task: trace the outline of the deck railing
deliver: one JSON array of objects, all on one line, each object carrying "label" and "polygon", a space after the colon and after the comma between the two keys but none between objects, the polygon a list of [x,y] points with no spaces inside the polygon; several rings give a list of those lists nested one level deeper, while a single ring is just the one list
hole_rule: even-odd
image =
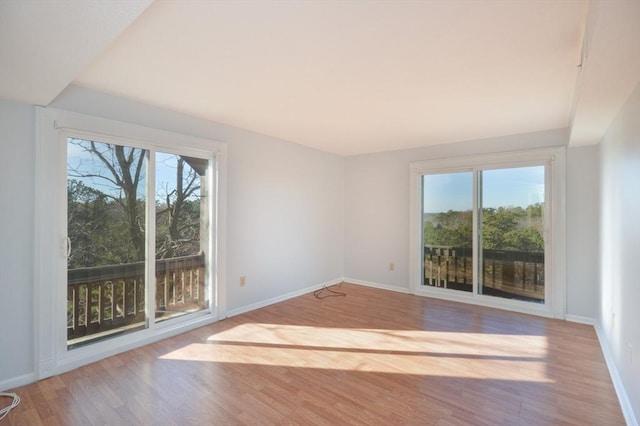
[{"label": "deck railing", "polygon": [[[544,252],[534,252],[482,249],[482,293],[510,298],[540,302],[544,301]],[[424,246],[424,285],[468,291],[472,291],[473,273],[472,249],[461,247]]]},{"label": "deck railing", "polygon": [[[144,323],[145,319],[145,262],[101,266],[68,270],[67,313],[67,338],[70,340]],[[178,312],[185,312],[204,308],[206,301],[204,286],[204,253],[196,255],[158,260],[156,264],[156,317],[160,317]]]}]

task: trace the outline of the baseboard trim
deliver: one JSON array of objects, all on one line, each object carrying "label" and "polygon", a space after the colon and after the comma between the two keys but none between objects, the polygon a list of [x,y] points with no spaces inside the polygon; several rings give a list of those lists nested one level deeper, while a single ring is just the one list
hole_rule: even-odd
[{"label": "baseboard trim", "polygon": [[612,353],[599,323],[594,322],[594,326],[601,348],[603,354],[617,395],[622,409],[623,415],[628,426],[638,426],[638,422],[620,376],[616,367]]},{"label": "baseboard trim", "polygon": [[36,381],[36,376],[35,371],[21,376],[16,377],[0,382],[0,391],[4,391],[26,385],[32,383]]},{"label": "baseboard trim", "polygon": [[410,292],[408,288],[399,287],[378,283],[349,278],[344,277],[343,280],[344,282],[354,284],[375,288],[385,290],[403,293],[408,295]]},{"label": "baseboard trim", "polygon": [[596,322],[593,318],[575,315],[567,314],[565,316],[565,320],[571,322],[583,324],[590,325],[595,327]]},{"label": "baseboard trim", "polygon": [[235,316],[258,309],[277,303],[296,297],[309,293],[322,288],[325,286],[331,286],[343,282],[343,278],[339,278],[327,282],[311,286],[285,294],[240,307],[235,309],[227,310],[227,317],[231,317]]}]

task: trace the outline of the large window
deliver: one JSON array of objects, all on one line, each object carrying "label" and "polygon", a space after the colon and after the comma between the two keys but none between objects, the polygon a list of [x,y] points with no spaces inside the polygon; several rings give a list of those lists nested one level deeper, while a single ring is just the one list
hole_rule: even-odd
[{"label": "large window", "polygon": [[[72,137],[67,137],[67,234],[68,242],[67,265],[67,334],[70,347],[147,327],[147,314],[159,321],[206,309],[209,305],[209,279],[205,259],[208,254],[210,200],[207,195],[208,177],[211,173],[209,159],[169,153]],[[154,205],[153,219],[155,226],[147,226],[147,206],[150,199]],[[151,240],[156,250],[147,252]],[[151,304],[147,302],[151,294],[155,295]],[[156,186],[149,185],[153,179]]]},{"label": "large window", "polygon": [[37,148],[36,226],[36,329],[38,333],[36,356],[38,378],[44,378],[110,355],[212,322],[226,314],[224,302],[224,268],[219,266],[224,255],[224,229],[225,145],[214,141],[60,110],[39,108],[38,112],[40,124]]},{"label": "large window", "polygon": [[557,209],[562,200],[562,150],[543,150],[481,157],[418,162],[411,165],[412,185],[412,245],[412,286],[415,293],[514,309],[528,312],[561,316],[563,312],[564,283],[562,277],[562,237],[563,233],[562,212]]},{"label": "large window", "polygon": [[424,285],[472,292],[473,274],[472,249],[473,245],[473,176],[471,172],[425,174],[422,179],[423,195],[423,230],[424,256],[424,270],[423,281]]},{"label": "large window", "polygon": [[478,265],[481,269],[478,281],[478,290],[480,294],[538,303],[544,303],[545,294],[544,289],[545,250],[544,231],[547,227],[545,223],[545,165],[485,170],[476,172],[480,181],[478,199],[480,252]]}]

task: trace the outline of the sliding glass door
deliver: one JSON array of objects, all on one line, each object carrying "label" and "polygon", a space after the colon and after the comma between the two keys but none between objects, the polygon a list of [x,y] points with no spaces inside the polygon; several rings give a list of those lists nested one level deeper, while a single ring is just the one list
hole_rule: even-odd
[{"label": "sliding glass door", "polygon": [[545,166],[533,166],[479,171],[478,175],[481,182],[479,186],[479,201],[481,251],[479,255],[481,271],[478,290],[480,294],[544,304],[544,284],[545,244],[544,238],[545,176]]},{"label": "sliding glass door", "polygon": [[155,316],[156,322],[208,308],[208,283],[206,279],[205,251],[209,244],[209,236],[207,223],[208,213],[208,185],[206,177],[209,160],[160,152],[156,154],[155,168],[156,172],[155,243],[156,303]]},{"label": "sliding glass door", "polygon": [[67,346],[71,348],[149,327],[155,323],[209,308],[210,298],[207,257],[210,245],[210,160],[137,147],[69,137],[67,144]]},{"label": "sliding glass door", "polygon": [[114,334],[146,327],[146,271],[145,267],[147,230],[146,223],[148,150],[74,138],[68,138],[67,150],[67,331],[68,345],[72,347],[80,344],[105,338]]},{"label": "sliding glass door", "polygon": [[547,165],[542,163],[513,167],[479,167],[441,172],[427,170],[419,173],[421,201],[421,283],[424,288],[434,292],[496,298],[536,304],[545,304],[545,254],[546,207]]},{"label": "sliding glass door", "polygon": [[432,174],[423,176],[423,209],[424,285],[468,292],[472,292],[473,274],[472,249],[473,235],[473,172],[458,172],[454,173]]}]

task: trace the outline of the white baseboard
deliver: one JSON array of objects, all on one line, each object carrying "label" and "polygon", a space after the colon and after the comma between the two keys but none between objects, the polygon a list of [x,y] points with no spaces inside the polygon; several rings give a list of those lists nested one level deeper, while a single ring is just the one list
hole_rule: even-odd
[{"label": "white baseboard", "polygon": [[603,331],[602,330],[600,324],[596,322],[594,326],[610,375],[623,412],[623,414],[628,426],[638,426],[638,421],[636,417],[616,366],[610,349]]},{"label": "white baseboard", "polygon": [[296,297],[312,292],[326,286],[337,284],[344,281],[340,278],[334,280],[300,289],[283,295],[274,297],[227,311],[227,317],[235,316],[264,307],[290,299]]},{"label": "white baseboard", "polygon": [[370,287],[380,289],[408,294],[410,293],[409,289],[407,288],[398,287],[384,284],[366,281],[344,277],[343,280],[344,282],[349,283]]},{"label": "white baseboard", "polygon": [[16,377],[0,382],[0,391],[5,391],[11,389],[29,384],[36,381],[36,377],[35,373],[29,373],[24,375]]},{"label": "white baseboard", "polygon": [[567,314],[565,316],[565,320],[571,322],[583,324],[590,325],[595,327],[596,322],[593,318],[575,315]]}]

